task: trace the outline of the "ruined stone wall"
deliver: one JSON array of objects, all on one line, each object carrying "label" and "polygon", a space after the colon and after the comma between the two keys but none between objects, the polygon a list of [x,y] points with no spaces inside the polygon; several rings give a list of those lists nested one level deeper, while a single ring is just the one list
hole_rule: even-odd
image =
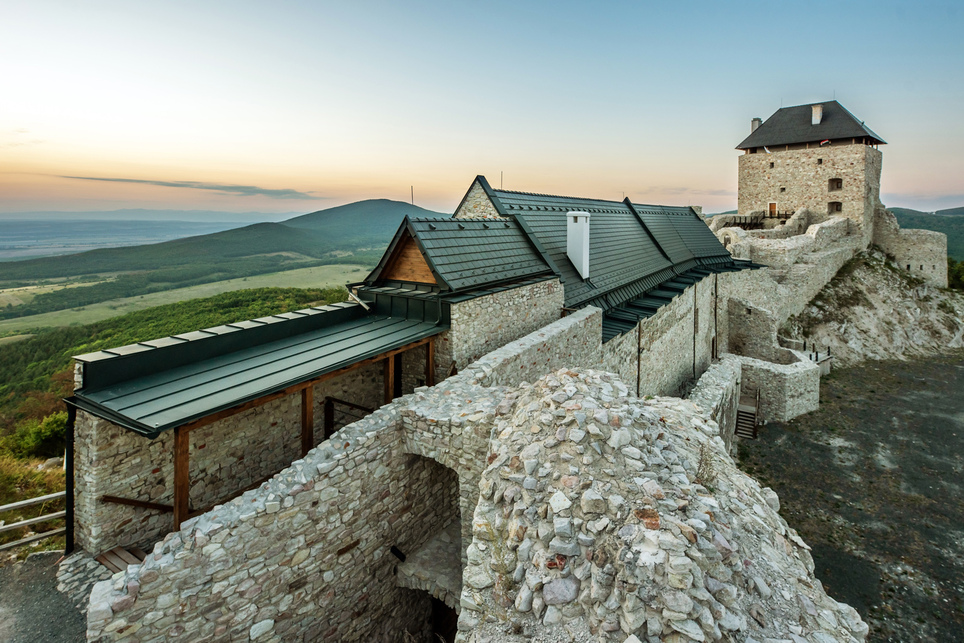
[{"label": "ruined stone wall", "polygon": [[471,187],[459,209],[454,214],[454,218],[465,218],[500,219],[502,218],[483,189],[476,180]]},{"label": "ruined stone wall", "polygon": [[799,361],[791,364],[778,364],[749,357],[739,356],[742,366],[742,383],[744,391],[761,391],[761,420],[786,421],[803,414],[817,409],[819,405],[820,366],[810,361],[805,354],[793,352]]},{"label": "ruined stone wall", "polygon": [[[423,633],[430,609],[427,594],[397,587],[394,571],[398,561],[389,551],[392,546],[410,554],[448,524],[463,498],[461,479],[457,485],[454,467],[462,467],[461,459],[481,471],[485,451],[491,427],[477,427],[479,419],[491,424],[496,398],[483,396],[472,403],[436,392],[431,399],[408,396],[349,426],[258,488],[182,525],[182,530],[168,535],[140,565],[131,566],[119,580],[96,585],[88,613],[88,640],[170,639],[190,632],[193,639],[240,640],[283,640],[398,641],[403,631]],[[423,436],[403,436],[403,426],[414,432],[421,421],[432,428]],[[420,407],[447,414],[416,418]],[[442,430],[448,439],[443,443],[436,439]],[[437,419],[448,419],[443,430]]]},{"label": "ruined stone wall", "polygon": [[[107,421],[79,410],[75,427],[76,468],[75,479],[75,524],[78,546],[95,555],[116,546],[134,545],[148,549],[172,528],[173,514],[101,501],[104,495],[169,505],[173,505],[173,431],[167,431],[153,441]],[[189,446],[190,506],[192,511],[207,509],[234,496],[237,492],[281,470],[300,455],[301,441],[300,392],[190,431]],[[315,445],[323,440],[324,398],[329,395],[375,409],[383,403],[383,386],[381,364],[374,364],[315,385],[314,396]]]},{"label": "ruined stone wall", "polygon": [[563,287],[558,279],[550,279],[529,285],[505,290],[451,305],[451,316],[450,329],[438,337],[436,347],[437,381],[441,381],[449,373],[452,363],[460,370],[488,353],[528,334],[560,318],[564,302]]},{"label": "ruined stone wall", "polygon": [[699,376],[709,365],[712,355],[712,340],[714,335],[713,294],[713,278],[707,278],[685,290],[669,304],[659,309],[656,315],[640,322],[641,344],[638,387],[640,395],[677,395],[685,383]]},{"label": "ruined stone wall", "polygon": [[945,234],[932,231],[915,229],[900,229],[894,214],[880,207],[875,214],[875,221],[873,243],[878,246],[897,263],[899,267],[908,271],[914,276],[924,280],[927,284],[943,288],[947,288],[947,238]]},{"label": "ruined stone wall", "polygon": [[[738,211],[741,216],[760,211],[767,211],[771,202],[777,204],[777,210],[795,212],[801,208],[807,208],[815,212],[828,212],[828,203],[841,202],[840,214],[853,220],[861,231],[865,242],[869,242],[872,226],[873,212],[879,200],[880,173],[882,156],[879,150],[861,144],[851,145],[836,145],[810,149],[782,151],[774,149],[771,154],[745,154],[739,157],[739,180]],[[835,189],[829,182],[833,179],[842,179],[841,189]]]},{"label": "ruined stone wall", "polygon": [[553,322],[542,328],[486,355],[469,366],[463,373],[474,382],[484,386],[514,386],[526,381],[532,381],[562,367],[593,367],[601,361],[602,310],[588,306]]},{"label": "ruined stone wall", "polygon": [[737,443],[735,432],[737,408],[739,403],[742,380],[742,364],[739,358],[730,354],[724,354],[717,362],[713,363],[699,379],[696,386],[687,398],[702,409],[705,415],[717,423],[720,436],[724,442],[726,453],[735,456]]},{"label": "ruined stone wall", "polygon": [[638,324],[633,330],[624,334],[612,338],[602,346],[602,354],[601,369],[617,374],[622,382],[629,386],[634,393],[638,390],[639,360],[639,339],[640,325]]}]

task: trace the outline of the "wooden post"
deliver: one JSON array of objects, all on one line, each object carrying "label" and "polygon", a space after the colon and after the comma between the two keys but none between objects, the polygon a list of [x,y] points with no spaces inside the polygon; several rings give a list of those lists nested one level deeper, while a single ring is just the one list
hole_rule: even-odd
[{"label": "wooden post", "polygon": [[393,400],[394,394],[394,383],[395,373],[393,356],[387,356],[384,361],[384,403],[387,404]]},{"label": "wooden post", "polygon": [[190,432],[182,427],[175,427],[174,440],[174,531],[179,530],[182,522],[188,520],[189,508],[189,493],[190,489],[189,474],[189,444]]},{"label": "wooden post", "polygon": [[425,382],[427,386],[435,386],[435,337],[432,336],[426,346]]},{"label": "wooden post", "polygon": [[330,398],[326,398],[324,405],[324,438],[325,440],[329,439],[334,432],[334,403]]},{"label": "wooden post", "polygon": [[301,390],[301,432],[302,456],[304,456],[313,448],[314,434],[313,395],[313,387],[309,386]]}]

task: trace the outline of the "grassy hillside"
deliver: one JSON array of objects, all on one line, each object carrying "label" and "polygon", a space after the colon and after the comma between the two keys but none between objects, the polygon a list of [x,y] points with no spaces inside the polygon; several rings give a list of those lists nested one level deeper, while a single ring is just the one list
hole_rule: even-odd
[{"label": "grassy hillside", "polygon": [[213,296],[230,291],[272,287],[297,288],[319,288],[340,287],[347,283],[361,280],[368,272],[368,267],[349,264],[325,264],[309,267],[255,275],[154,292],[141,295],[110,299],[77,307],[0,320],[0,344],[4,344],[9,335],[47,328],[85,325],[149,308],[188,300]]},{"label": "grassy hillside", "polygon": [[229,292],[208,298],[191,300],[147,309],[89,325],[60,328],[39,332],[26,340],[0,345],[0,457],[4,452],[21,457],[41,457],[62,451],[61,438],[39,439],[36,435],[51,432],[42,422],[63,409],[61,399],[70,394],[72,387],[71,356],[213,326],[297,309],[322,302],[344,301],[348,294],[343,288],[315,289],[265,288]]},{"label": "grassy hillside", "polygon": [[[940,232],[947,235],[948,247],[948,256],[958,260],[964,260],[964,208],[957,208],[940,212],[953,213],[948,215],[936,214],[930,214],[903,208],[889,208],[895,215],[901,228],[917,228]],[[961,214],[952,214],[959,211]]]},{"label": "grassy hillside", "polygon": [[0,307],[0,320],[90,305],[100,302],[219,281],[328,263],[347,263],[373,267],[404,216],[441,216],[437,213],[404,203],[385,199],[364,201],[303,215],[282,223],[261,223],[216,233],[139,246],[100,249],[71,255],[0,263],[0,288],[34,284],[39,280],[102,276],[99,282],[79,288],[64,288],[35,296],[28,302]]}]

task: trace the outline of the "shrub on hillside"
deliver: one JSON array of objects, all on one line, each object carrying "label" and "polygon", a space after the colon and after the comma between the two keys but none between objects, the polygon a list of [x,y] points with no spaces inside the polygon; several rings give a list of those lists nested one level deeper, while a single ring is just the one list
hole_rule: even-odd
[{"label": "shrub on hillside", "polygon": [[63,455],[65,447],[67,416],[66,410],[51,414],[39,421],[35,419],[28,419],[20,423],[16,430],[13,434],[4,437],[2,445],[4,451],[20,458],[48,458]]}]

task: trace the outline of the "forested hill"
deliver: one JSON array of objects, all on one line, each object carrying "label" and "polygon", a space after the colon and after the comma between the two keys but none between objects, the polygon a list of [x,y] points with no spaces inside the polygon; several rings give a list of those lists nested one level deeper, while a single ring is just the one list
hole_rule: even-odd
[{"label": "forested hill", "polygon": [[376,261],[404,216],[446,216],[407,203],[379,199],[358,202],[300,216],[281,223],[260,223],[221,232],[147,245],[101,249],[70,255],[0,263],[0,282],[65,277],[103,273],[173,269],[177,268],[201,275],[205,272],[220,273],[219,266],[231,265],[230,273],[254,274],[278,269],[286,258],[319,259],[362,251],[373,256],[355,257],[363,263]]},{"label": "forested hill", "polygon": [[928,213],[906,208],[888,208],[896,217],[901,228],[906,229],[914,228],[925,229],[947,234],[948,256],[959,261],[964,260],[964,206],[940,211],[933,213]]}]

